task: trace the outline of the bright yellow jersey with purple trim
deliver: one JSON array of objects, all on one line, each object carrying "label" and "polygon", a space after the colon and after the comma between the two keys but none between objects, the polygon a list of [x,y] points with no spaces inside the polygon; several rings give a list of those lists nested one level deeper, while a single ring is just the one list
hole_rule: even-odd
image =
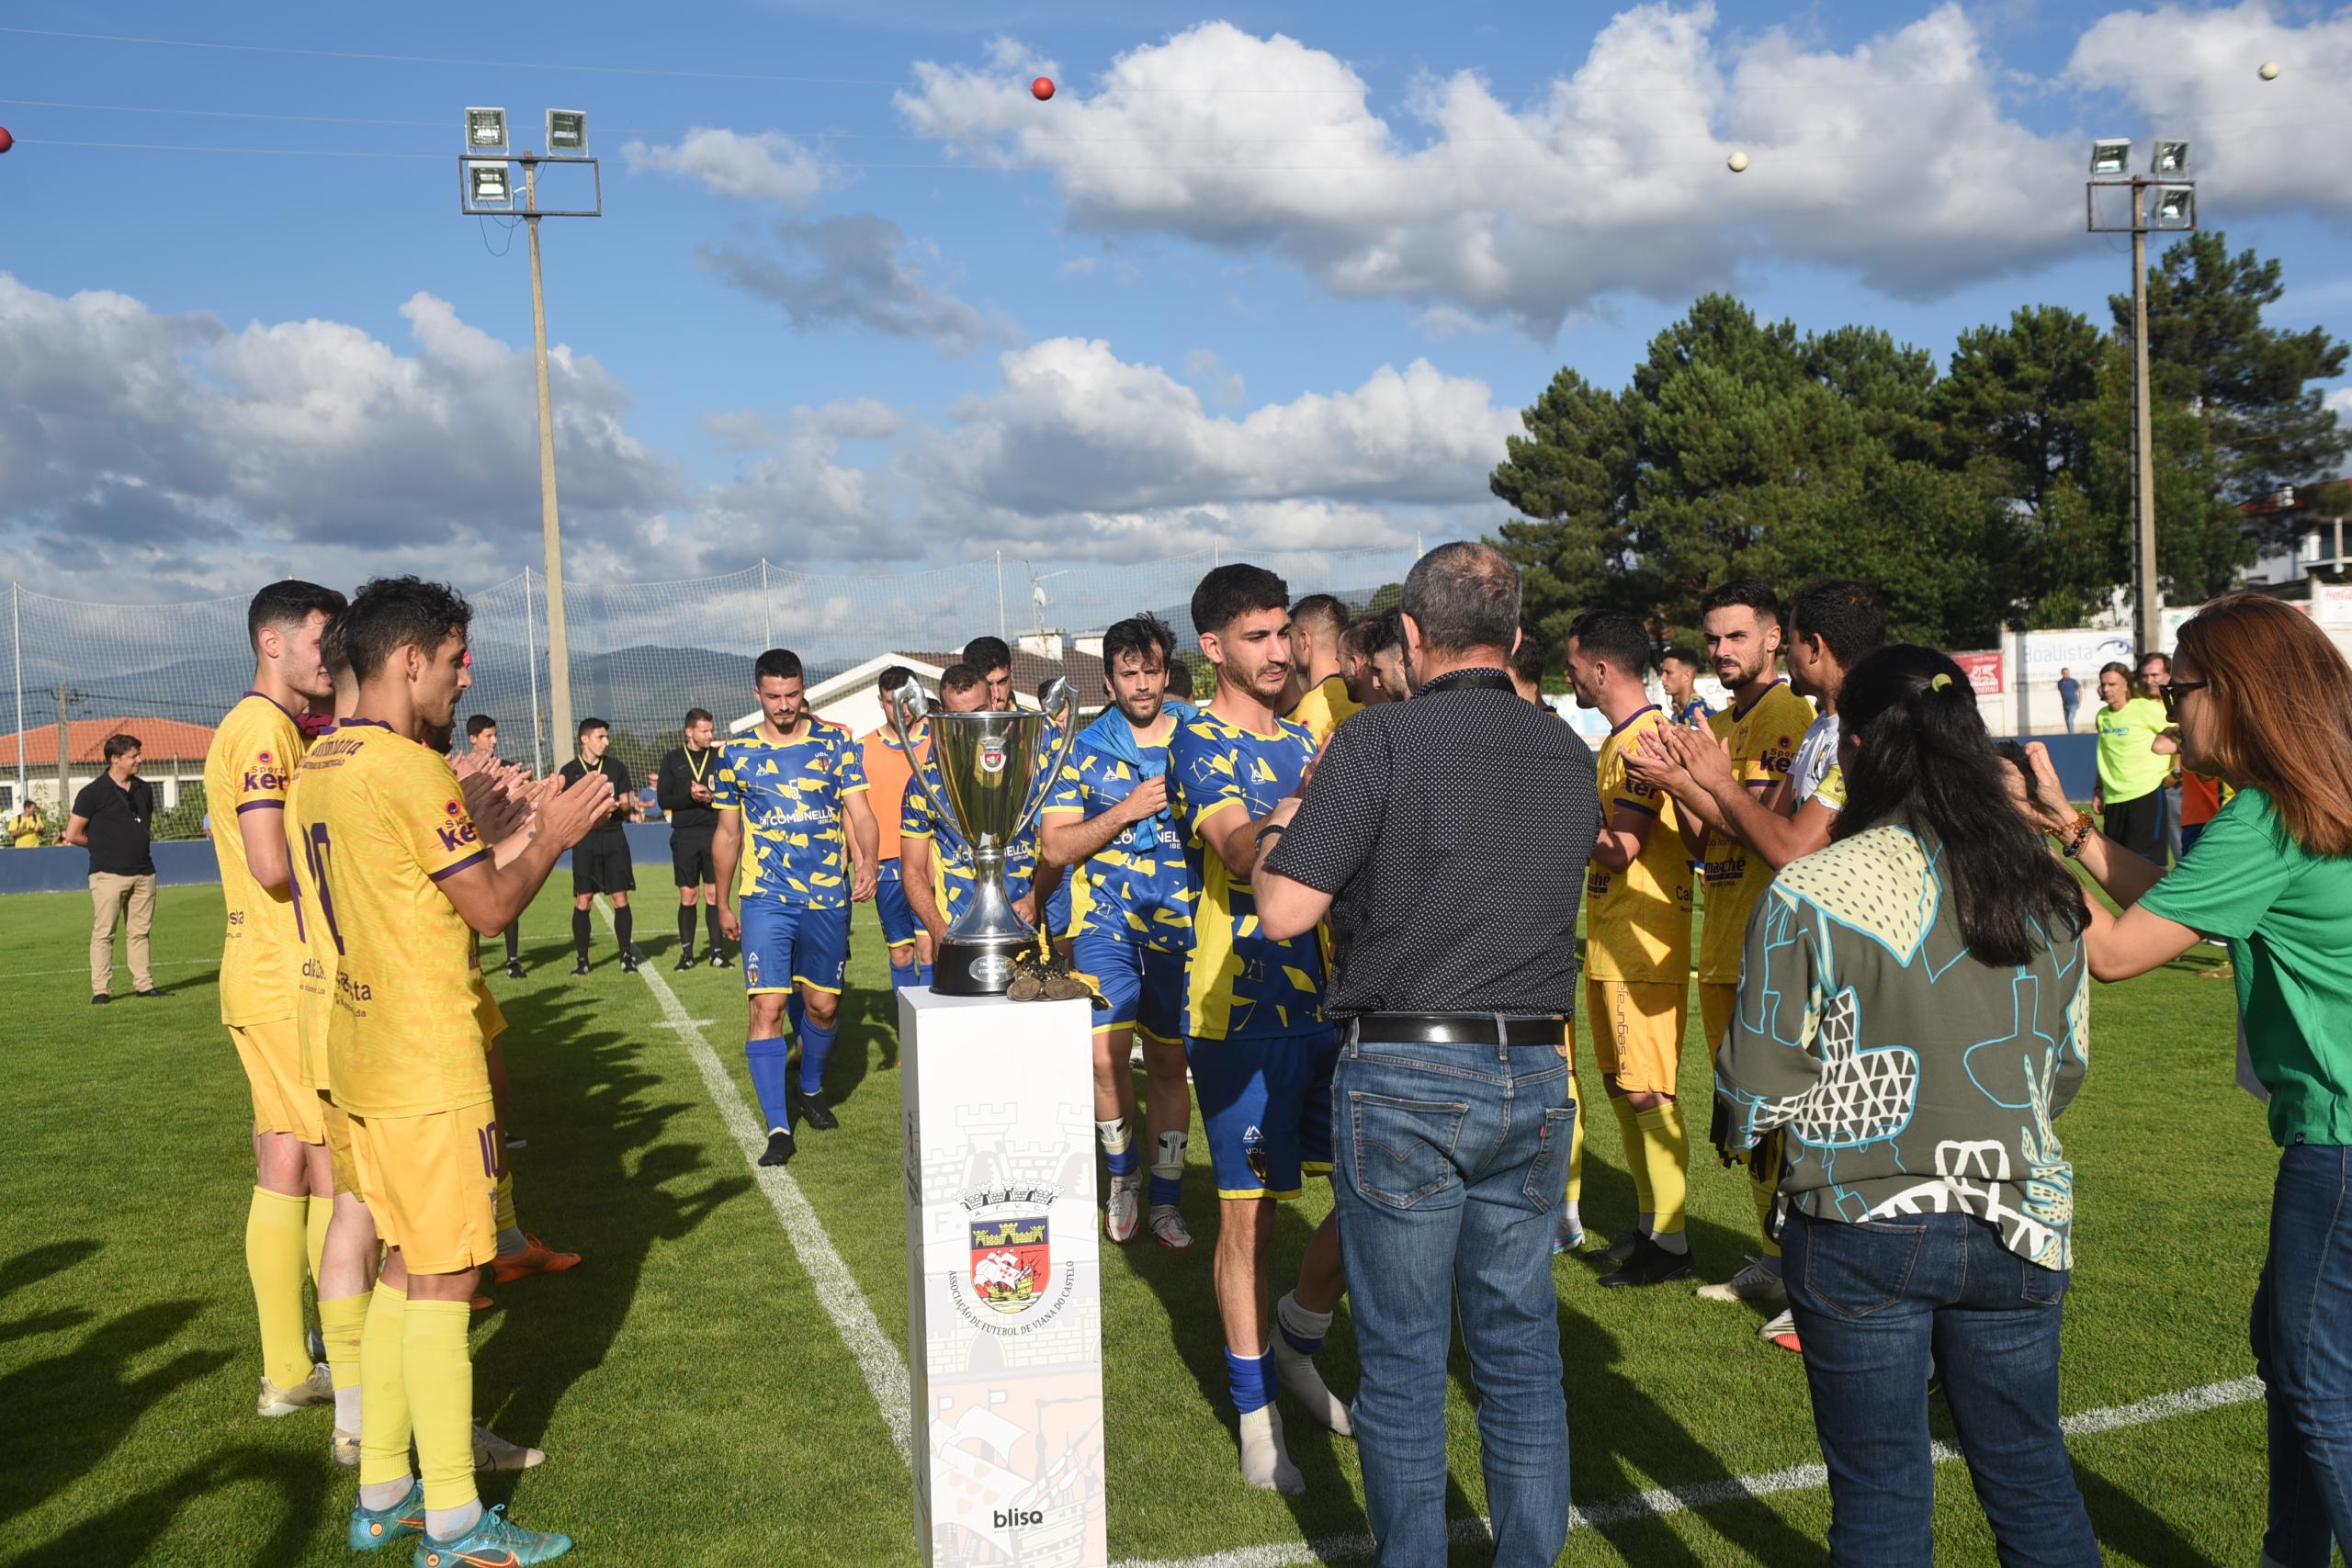
[{"label": "bright yellow jersey with purple trim", "polygon": [[775,743],[754,732],[721,744],[712,806],[742,815],[742,838],[737,891],[740,897],[770,897],[811,910],[842,908],[851,901],[850,857],[845,828],[845,808],[849,796],[868,791],[861,745],[846,728],[810,717],[798,736]]},{"label": "bright yellow jersey with purple trim", "polygon": [[334,743],[339,731],[332,728],[318,737],[296,771],[284,811],[300,949],[295,988],[295,1021],[299,1082],[312,1089],[329,1089],[328,1039],[342,953],[334,930],[326,919],[307,919],[307,909],[325,909],[319,876],[326,857],[305,854],[317,834],[325,832],[328,797],[339,781],[347,748]]},{"label": "bright yellow jersey with purple trim", "polygon": [[300,946],[290,901],[275,897],[255,880],[249,866],[241,826],[251,817],[266,816],[272,832],[281,831],[288,790],[305,747],[296,717],[269,698],[248,691],[216,728],[204,767],[205,795],[227,913],[219,986],[222,1021],[234,1028],[292,1018]]},{"label": "bright yellow jersey with purple trim", "polygon": [[463,1109],[491,1099],[482,1018],[478,1006],[476,936],[438,884],[490,856],[473,825],[451,765],[438,753],[368,720],[345,719],[313,748],[311,759],[335,775],[314,807],[307,781],[294,829],[304,939],[316,920],[338,955],[327,1032],[327,1084],[338,1107],[355,1116],[410,1116]]},{"label": "bright yellow jersey with purple trim", "polygon": [[1628,717],[1605,738],[1597,760],[1597,783],[1605,823],[1623,807],[1652,818],[1642,849],[1623,872],[1612,872],[1595,860],[1588,865],[1585,975],[1592,979],[1685,984],[1690,974],[1693,899],[1692,870],[1673,799],[1631,774],[1624,762],[1646,733],[1668,727],[1666,716],[1653,705]]},{"label": "bright yellow jersey with purple trim", "polygon": [[[1739,980],[1747,921],[1756,901],[1776,874],[1769,861],[1726,832],[1713,832],[1708,840],[1703,875],[1706,893],[1698,973],[1702,984],[1735,984]],[[1815,716],[1811,705],[1782,682],[1777,682],[1745,707],[1734,706],[1708,716],[1709,729],[1719,741],[1728,741],[1734,775],[1758,799],[1790,773],[1800,739]]]}]

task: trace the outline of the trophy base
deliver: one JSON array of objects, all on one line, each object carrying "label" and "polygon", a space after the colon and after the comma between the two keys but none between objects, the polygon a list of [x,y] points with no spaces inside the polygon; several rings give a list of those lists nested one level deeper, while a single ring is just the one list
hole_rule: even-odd
[{"label": "trophy base", "polygon": [[942,942],[934,956],[933,991],[942,995],[962,997],[1003,996],[1012,978],[1014,960],[1024,948],[1034,945],[1034,939],[1008,936],[1001,940],[978,942],[959,941],[951,937]]}]

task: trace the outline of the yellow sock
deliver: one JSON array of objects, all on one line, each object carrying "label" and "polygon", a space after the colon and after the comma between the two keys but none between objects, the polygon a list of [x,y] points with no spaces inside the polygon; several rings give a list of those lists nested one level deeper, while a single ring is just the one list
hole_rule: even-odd
[{"label": "yellow sock", "polygon": [[1638,1185],[1646,1189],[1654,1204],[1653,1234],[1662,1235],[1679,1234],[1685,1228],[1690,1145],[1686,1122],[1679,1101],[1669,1100],[1652,1109],[1635,1112],[1632,1121],[1640,1147],[1640,1167],[1645,1173]]},{"label": "yellow sock", "polygon": [[328,1229],[334,1212],[333,1198],[312,1195],[307,1199],[307,1254],[311,1279],[314,1283],[320,1278]]},{"label": "yellow sock", "polygon": [[358,1348],[359,1373],[362,1389],[361,1461],[358,1480],[362,1487],[398,1481],[410,1475],[411,1411],[405,1386],[405,1324],[408,1303],[405,1293],[379,1280],[372,1291]]},{"label": "yellow sock", "polygon": [[[1573,1206],[1580,1201],[1582,1180],[1582,1165],[1584,1150],[1586,1109],[1579,1093],[1576,1114],[1573,1119],[1569,1163],[1565,1195],[1566,1201]],[[1572,1091],[1575,1087],[1572,1076]]]},{"label": "yellow sock", "polygon": [[305,1198],[254,1189],[245,1236],[246,1260],[255,1303],[265,1375],[279,1388],[295,1388],[311,1375],[311,1366],[305,1341],[303,1299],[305,1256]]},{"label": "yellow sock", "polygon": [[361,1346],[371,1303],[372,1292],[364,1291],[358,1294],[318,1303],[320,1325],[334,1388],[339,1392],[361,1383]]},{"label": "yellow sock", "polygon": [[458,1510],[476,1498],[471,1433],[471,1371],[468,1338],[470,1313],[468,1301],[409,1303],[405,1316],[403,1377],[413,1423],[419,1471],[428,1510]]},{"label": "yellow sock", "polygon": [[1623,1095],[1610,1097],[1609,1103],[1618,1122],[1628,1171],[1635,1190],[1638,1214],[1646,1218],[1654,1216],[1656,1212],[1648,1163],[1645,1151],[1643,1136],[1637,1122],[1637,1113]]},{"label": "yellow sock", "polygon": [[511,1173],[502,1173],[498,1179],[495,1188],[495,1224],[500,1231],[519,1228],[514,1196],[514,1184]]}]

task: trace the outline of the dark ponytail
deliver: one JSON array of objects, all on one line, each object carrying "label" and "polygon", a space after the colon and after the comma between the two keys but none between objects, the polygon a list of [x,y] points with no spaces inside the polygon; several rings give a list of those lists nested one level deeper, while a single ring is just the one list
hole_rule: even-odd
[{"label": "dark ponytail", "polygon": [[1996,965],[2022,965],[2057,928],[2078,933],[2089,919],[2082,886],[2052,854],[2012,801],[2005,761],[1984,728],[1968,677],[1951,659],[1924,646],[1894,645],[1871,655],[1848,672],[1840,688],[1838,711],[1844,735],[1855,739],[1860,751],[1847,773],[1847,803],[1831,835],[1840,840],[1890,818],[1903,818],[1939,842],[1946,879],[1969,950],[1979,961]]}]

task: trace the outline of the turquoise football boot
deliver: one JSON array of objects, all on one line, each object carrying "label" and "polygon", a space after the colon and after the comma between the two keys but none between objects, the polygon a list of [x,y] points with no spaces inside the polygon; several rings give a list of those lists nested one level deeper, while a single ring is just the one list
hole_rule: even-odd
[{"label": "turquoise football boot", "polygon": [[372,1511],[356,1502],[349,1519],[348,1544],[354,1551],[373,1552],[401,1538],[423,1535],[425,1518],[421,1483],[413,1481],[409,1494],[391,1508]]},{"label": "turquoise football boot", "polygon": [[560,1533],[533,1531],[506,1520],[502,1504],[486,1510],[470,1531],[458,1540],[444,1542],[425,1535],[415,1547],[413,1561],[414,1568],[522,1568],[552,1561],[569,1551],[574,1544],[571,1537]]}]

